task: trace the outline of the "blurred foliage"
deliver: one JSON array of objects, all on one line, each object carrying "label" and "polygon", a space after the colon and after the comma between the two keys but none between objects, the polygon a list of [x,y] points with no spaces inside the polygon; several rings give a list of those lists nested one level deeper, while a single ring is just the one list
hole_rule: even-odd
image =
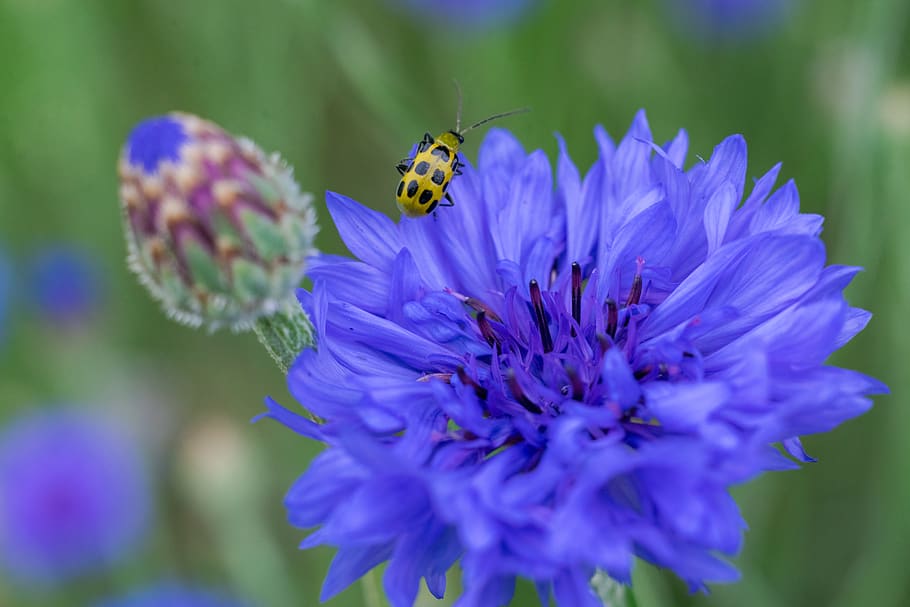
[{"label": "blurred foliage", "polygon": [[[453,77],[462,84],[467,120],[527,104],[534,112],[504,123],[528,146],[556,153],[555,130],[564,135],[576,163],[587,168],[596,158],[591,129],[598,122],[621,136],[637,108],[646,107],[656,139],[668,140],[680,126],[690,131],[692,153],[706,158],[724,135],[740,131],[750,144],[749,176],[759,176],[779,160],[800,186],[804,211],[825,213],[830,262],[866,266],[850,291],[852,301],[877,313],[870,326],[836,360],[889,382],[894,396],[879,398],[872,412],[826,436],[809,437],[805,446],[822,462],[797,472],[767,476],[736,490],[750,528],[738,564],[743,574],[740,584],[714,587],[711,596],[687,596],[683,583],[646,565],[637,567],[639,605],[778,605],[895,606],[910,603],[910,584],[904,570],[910,551],[910,404],[904,367],[910,356],[904,314],[910,299],[910,94],[910,5],[904,0],[801,0],[789,21],[764,39],[722,46],[692,39],[669,22],[659,0],[548,0],[521,22],[482,31],[449,30],[444,22],[416,21],[389,0],[180,1],[176,0],[3,0],[0,9],[0,241],[16,265],[43,246],[61,242],[85,246],[108,273],[105,310],[89,326],[64,332],[41,323],[21,297],[0,357],[0,423],[22,408],[60,401],[89,403],[138,420],[159,483],[159,519],[146,550],[108,575],[64,588],[28,589],[0,580],[0,605],[81,606],[109,593],[170,575],[226,586],[262,607],[313,604],[332,551],[296,551],[301,533],[285,524],[281,496],[320,448],[270,421],[248,426],[266,393],[290,404],[281,376],[250,335],[204,334],[170,323],[125,268],[114,168],[120,145],[133,123],[176,108],[204,116],[287,157],[305,191],[336,190],[394,216],[395,163],[426,130],[437,132],[454,125]],[[228,460],[244,454],[242,472],[199,496],[200,478],[218,477],[205,462]],[[373,587],[353,587],[328,604],[380,606]],[[322,204],[319,246],[330,253],[344,251]],[[199,433],[214,425],[228,433],[202,443]],[[531,604],[533,592],[524,585],[513,604]],[[467,138],[466,154],[474,159],[480,135]]]}]

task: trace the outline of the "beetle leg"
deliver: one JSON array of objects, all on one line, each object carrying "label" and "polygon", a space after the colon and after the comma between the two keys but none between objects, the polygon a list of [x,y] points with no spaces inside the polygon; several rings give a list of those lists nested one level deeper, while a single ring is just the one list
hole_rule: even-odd
[{"label": "beetle leg", "polygon": [[401,175],[404,175],[413,159],[409,158],[404,158],[397,163],[396,168]]},{"label": "beetle leg", "polygon": [[444,196],[446,202],[441,202],[438,206],[445,207],[450,207],[454,206],[454,202],[449,193],[446,193]]},{"label": "beetle leg", "polygon": [[426,132],[422,140],[418,145],[418,152],[422,152],[426,150],[428,146],[434,144],[435,140],[429,132]]}]

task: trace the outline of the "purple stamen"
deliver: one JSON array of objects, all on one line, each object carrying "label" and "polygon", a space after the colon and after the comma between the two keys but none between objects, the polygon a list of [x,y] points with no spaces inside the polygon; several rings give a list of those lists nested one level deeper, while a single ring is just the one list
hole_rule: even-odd
[{"label": "purple stamen", "polygon": [[653,369],[652,365],[648,364],[634,372],[634,376],[636,380],[640,380],[646,377],[651,373]]},{"label": "purple stamen", "polygon": [[509,369],[506,373],[506,377],[507,383],[516,400],[528,411],[537,414],[542,413],[542,409],[527,397],[519,384],[513,369]]},{"label": "purple stamen", "polygon": [[428,373],[418,378],[417,381],[422,382],[427,382],[433,379],[438,379],[446,383],[451,383],[451,379],[452,373],[447,373],[439,372],[437,373]]},{"label": "purple stamen", "polygon": [[583,401],[584,393],[584,386],[580,376],[574,367],[567,367],[566,370],[568,376],[572,387],[572,398],[577,401]]},{"label": "purple stamen", "polygon": [[534,308],[536,321],[541,337],[544,352],[549,354],[553,349],[553,343],[546,317],[546,313],[543,304],[540,288],[536,280],[531,279],[529,287],[530,291],[532,304]]},{"label": "purple stamen", "polygon": [[637,261],[637,267],[635,277],[634,275],[632,286],[625,305],[627,307],[638,304],[642,293],[642,278],[641,274],[644,264],[644,259],[638,256]]},{"label": "purple stamen", "polygon": [[482,310],[477,313],[476,320],[481,334],[491,347],[499,344],[498,340],[488,319],[485,311]]},{"label": "purple stamen", "polygon": [[[572,262],[572,317],[580,327],[581,322],[581,285],[582,281],[581,266],[576,262]],[[576,334],[574,327],[571,329],[573,338]]]},{"label": "purple stamen", "polygon": [[607,310],[607,318],[606,331],[610,338],[615,338],[617,326],[618,326],[618,308],[616,303],[613,299],[608,298],[605,303]]},{"label": "purple stamen", "polygon": [[458,377],[463,385],[473,387],[476,395],[482,400],[486,400],[488,393],[487,389],[482,386],[467,374],[463,366],[459,366],[456,371]]},{"label": "purple stamen", "polygon": [[597,339],[600,350],[601,355],[605,354],[612,346],[612,344],[610,340],[607,336],[602,334],[598,334]]},{"label": "purple stamen", "polygon": [[463,295],[447,287],[442,290],[447,293],[457,298],[463,303],[478,312],[483,312],[491,319],[497,322],[501,322],[501,319],[495,311],[483,302],[473,297]]}]

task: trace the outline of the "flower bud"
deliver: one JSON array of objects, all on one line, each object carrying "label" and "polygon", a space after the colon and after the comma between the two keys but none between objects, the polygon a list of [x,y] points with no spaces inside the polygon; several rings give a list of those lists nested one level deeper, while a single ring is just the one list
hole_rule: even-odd
[{"label": "flower bud", "polygon": [[236,330],[248,329],[257,318],[274,313],[292,295],[304,272],[306,257],[313,253],[313,239],[318,229],[309,194],[301,193],[288,166],[275,154],[267,156],[251,140],[234,137],[214,124],[189,114],[173,113],[165,116],[150,118],[138,124],[130,134],[119,159],[120,194],[131,267],[172,318],[192,326],[206,325],[211,331],[226,325]]}]

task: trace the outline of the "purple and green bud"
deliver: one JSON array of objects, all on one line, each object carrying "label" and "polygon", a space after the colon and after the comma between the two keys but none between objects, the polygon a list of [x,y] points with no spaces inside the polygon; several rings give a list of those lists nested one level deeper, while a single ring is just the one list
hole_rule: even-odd
[{"label": "purple and green bud", "polygon": [[310,195],[301,192],[289,168],[277,154],[267,155],[249,139],[235,137],[209,121],[185,113],[174,113],[141,121],[130,134],[120,156],[118,171],[130,266],[172,318],[192,326],[203,325],[213,330],[226,326],[236,330],[250,329],[257,320],[285,309],[304,273],[306,257],[314,253],[313,240],[318,229]]}]

